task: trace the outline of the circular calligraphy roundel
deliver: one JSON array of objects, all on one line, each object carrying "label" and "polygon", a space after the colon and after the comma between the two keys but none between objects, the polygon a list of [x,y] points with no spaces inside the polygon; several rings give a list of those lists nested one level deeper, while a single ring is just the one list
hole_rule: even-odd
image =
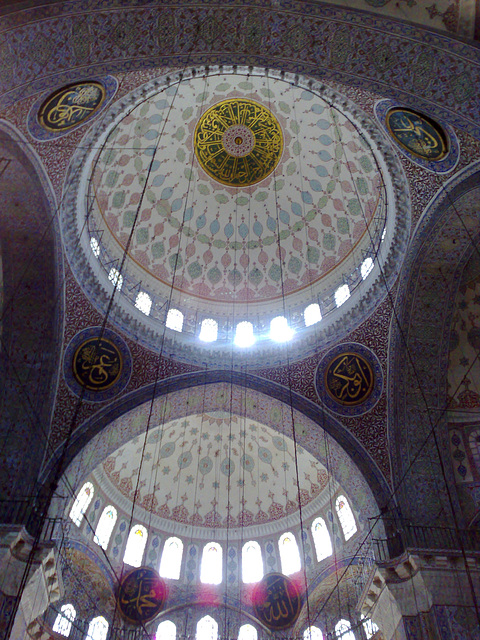
[{"label": "circular calligraphy roundel", "polygon": [[252,601],[254,610],[257,617],[265,626],[272,630],[281,630],[292,626],[298,618],[301,607],[301,598],[300,593],[296,585],[291,579],[280,573],[271,573],[266,575],[255,587],[252,594]]},{"label": "circular calligraphy roundel", "polygon": [[98,327],[92,327],[82,331],[75,336],[66,349],[64,361],[64,372],[66,381],[72,391],[78,395],[82,394],[86,401],[102,401],[109,400],[120,392],[129,381],[131,373],[131,356],[127,346],[123,339],[111,330]]},{"label": "circular calligraphy roundel", "polygon": [[318,366],[315,378],[315,384],[318,396],[325,405],[334,412],[347,416],[360,415],[369,411],[379,400],[383,387],[383,376],[381,366],[375,354],[361,344],[350,343],[336,346],[325,355]]},{"label": "circular calligraphy roundel", "polygon": [[49,96],[42,105],[38,113],[38,121],[40,125],[49,131],[58,132],[67,130],[77,126],[91,117],[100,108],[106,97],[106,92],[104,87],[100,82],[90,81],[78,83],[61,88]]},{"label": "circular calligraphy roundel", "polygon": [[409,109],[401,108],[393,108],[388,111],[386,115],[386,123],[388,130],[393,138],[401,147],[415,156],[424,160],[435,161],[443,160],[448,152],[448,144],[446,135],[440,125],[433,120],[423,115]]},{"label": "circular calligraphy roundel", "polygon": [[118,604],[120,612],[127,621],[133,624],[140,625],[149,621],[156,617],[162,609],[166,600],[167,594],[166,584],[160,577],[156,571],[146,566],[131,570],[123,579],[120,586],[118,594]]},{"label": "circular calligraphy roundel", "polygon": [[201,117],[195,129],[194,142],[195,153],[200,165],[208,175],[223,184],[236,187],[252,185],[266,178],[277,166],[283,151],[283,134],[279,123],[270,110],[253,100],[235,98],[222,101],[209,108]]}]

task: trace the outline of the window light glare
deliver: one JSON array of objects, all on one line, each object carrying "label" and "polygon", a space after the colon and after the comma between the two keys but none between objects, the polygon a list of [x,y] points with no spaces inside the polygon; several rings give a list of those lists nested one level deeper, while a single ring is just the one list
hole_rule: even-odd
[{"label": "window light glare", "polygon": [[222,556],[222,548],[218,543],[212,542],[206,544],[203,550],[200,579],[202,583],[218,585],[222,582],[223,561]]},{"label": "window light glare", "polygon": [[90,245],[93,255],[97,258],[99,257],[100,253],[100,246],[96,238],[92,236],[90,240]]},{"label": "window light glare", "polygon": [[159,572],[162,577],[172,579],[178,580],[180,576],[181,563],[183,552],[183,543],[178,537],[170,537],[165,543],[162,555]]},{"label": "window light glare", "polygon": [[76,615],[76,611],[72,604],[66,604],[61,607],[61,609],[56,618],[53,627],[53,631],[68,638],[70,634],[72,623],[75,619]]},{"label": "window light glare", "polygon": [[336,290],[334,295],[337,308],[341,306],[350,296],[350,292],[348,284],[345,284],[341,286]]},{"label": "window light glare", "polygon": [[365,617],[362,613],[361,617],[362,623],[364,628],[365,634],[368,640],[378,631],[379,631],[379,627],[369,618]]},{"label": "window light glare", "polygon": [[287,576],[297,572],[301,569],[301,564],[298,546],[295,538],[292,533],[288,532],[279,537],[279,548],[282,572]]},{"label": "window light glare", "polygon": [[150,296],[145,292],[139,292],[136,298],[135,307],[143,313],[148,316],[150,313],[152,305],[152,300]]},{"label": "window light glare", "polygon": [[234,342],[236,346],[243,348],[249,347],[253,345],[255,341],[253,330],[253,324],[247,321],[243,321],[237,325],[236,330]]},{"label": "window light glare", "polygon": [[360,268],[362,279],[365,280],[369,274],[370,274],[373,269],[374,265],[373,259],[371,257],[367,257],[362,263]]},{"label": "window light glare", "polygon": [[167,312],[166,323],[167,328],[174,330],[178,332],[182,332],[183,327],[183,323],[184,317],[182,312],[176,309],[172,308]]},{"label": "window light glare", "polygon": [[322,318],[320,307],[318,303],[312,303],[305,308],[304,313],[304,318],[305,326],[308,327],[319,322]]},{"label": "window light glare", "polygon": [[254,583],[258,582],[262,579],[264,574],[262,557],[260,545],[255,541],[251,541],[244,544],[242,551],[242,578],[244,583]]},{"label": "window light glare", "polygon": [[109,280],[117,290],[121,290],[123,283],[123,277],[120,273],[116,268],[112,267],[109,272],[108,277]]},{"label": "window light glare", "polygon": [[213,342],[217,340],[218,332],[218,323],[214,320],[209,318],[203,320],[201,326],[200,334],[199,335],[199,339],[204,342]]},{"label": "window light glare", "polygon": [[289,340],[293,337],[294,333],[293,329],[289,327],[287,319],[283,316],[277,316],[271,320],[270,327],[270,338],[276,342],[285,342]]}]

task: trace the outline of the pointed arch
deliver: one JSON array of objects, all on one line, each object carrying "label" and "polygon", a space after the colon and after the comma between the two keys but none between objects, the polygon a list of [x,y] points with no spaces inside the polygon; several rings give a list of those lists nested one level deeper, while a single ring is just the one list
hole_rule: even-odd
[{"label": "pointed arch", "polygon": [[345,541],[347,541],[358,531],[353,513],[349,503],[344,495],[339,495],[336,500],[335,504],[336,510],[340,523]]},{"label": "pointed arch", "polygon": [[317,558],[318,562],[332,555],[332,544],[329,532],[325,521],[322,517],[318,517],[313,521],[311,529]]},{"label": "pointed arch", "polygon": [[198,621],[196,629],[196,640],[217,640],[218,636],[218,624],[211,616],[207,615]]},{"label": "pointed arch", "polygon": [[69,636],[71,631],[72,625],[76,617],[76,610],[72,604],[68,603],[63,605],[60,610],[56,618],[52,628],[53,631],[67,637]]},{"label": "pointed arch", "polygon": [[300,554],[295,536],[290,532],[286,532],[279,538],[279,548],[282,571],[285,575],[290,575],[300,570],[301,566]]},{"label": "pointed arch", "polygon": [[323,640],[323,634],[319,627],[313,626],[311,626],[306,629],[305,630],[303,634],[303,640]]},{"label": "pointed arch", "polygon": [[183,553],[183,542],[177,537],[170,537],[165,542],[162,554],[159,571],[161,577],[178,580],[180,576],[181,565]]},{"label": "pointed arch", "polygon": [[173,622],[169,620],[165,620],[158,625],[155,638],[158,640],[176,640],[176,626]]},{"label": "pointed arch", "polygon": [[86,640],[106,640],[109,626],[107,620],[102,616],[97,616],[91,620],[88,629]]},{"label": "pointed arch", "polygon": [[238,636],[238,640],[257,640],[258,635],[257,630],[253,625],[249,624],[245,624],[240,627]]},{"label": "pointed arch", "polygon": [[117,510],[111,505],[104,508],[97,525],[94,538],[95,543],[102,547],[105,551],[107,549],[110,538],[117,519]]},{"label": "pointed arch", "polygon": [[260,546],[258,542],[254,541],[248,541],[243,545],[242,552],[242,579],[244,583],[253,583],[258,582],[263,578],[264,572],[263,560]]},{"label": "pointed arch", "polygon": [[94,492],[94,488],[92,482],[86,482],[82,487],[78,493],[70,512],[69,516],[74,523],[79,527],[85,512],[93,498]]},{"label": "pointed arch", "polygon": [[222,549],[218,543],[214,542],[209,542],[204,546],[201,564],[201,572],[200,579],[203,584],[220,584],[222,581],[223,566]]},{"label": "pointed arch", "polygon": [[146,528],[142,525],[136,523],[132,528],[129,534],[123,560],[125,564],[135,567],[139,567],[141,566],[148,535]]}]

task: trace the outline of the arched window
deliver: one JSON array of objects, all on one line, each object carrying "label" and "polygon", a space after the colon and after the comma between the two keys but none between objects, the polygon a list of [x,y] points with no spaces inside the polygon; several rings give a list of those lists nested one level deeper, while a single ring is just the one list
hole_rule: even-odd
[{"label": "arched window", "polygon": [[97,258],[99,257],[100,253],[100,246],[97,239],[96,238],[92,236],[90,240],[90,245],[93,255]]},{"label": "arched window", "polygon": [[317,561],[320,561],[332,555],[332,545],[331,540],[327,526],[323,518],[319,517],[312,522],[312,534],[316,551]]},{"label": "arched window", "polygon": [[203,550],[201,565],[201,574],[200,578],[202,583],[211,584],[220,584],[222,581],[222,547],[217,543],[211,542],[206,544]]},{"label": "arched window", "polygon": [[80,525],[82,518],[92,499],[94,494],[94,488],[91,482],[86,482],[83,486],[79,492],[72,507],[69,515],[73,522],[78,526]]},{"label": "arched window", "polygon": [[254,583],[258,582],[262,579],[264,574],[262,554],[261,552],[260,545],[255,541],[250,541],[245,543],[242,550],[242,578],[244,583]]},{"label": "arched window", "polygon": [[166,540],[163,550],[159,572],[162,577],[179,580],[180,573],[183,550],[183,543],[178,537],[171,537]]},{"label": "arched window", "polygon": [[379,631],[379,627],[369,618],[366,618],[362,613],[361,617],[364,629],[367,639],[368,640],[370,640],[377,631]]},{"label": "arched window", "polygon": [[253,331],[253,327],[252,322],[244,321],[237,324],[236,331],[234,341],[235,345],[241,347],[248,347],[254,344],[255,340]]},{"label": "arched window", "polygon": [[304,318],[305,326],[308,327],[319,322],[322,318],[320,307],[318,303],[312,303],[305,308],[304,313]]},{"label": "arched window", "polygon": [[55,620],[53,627],[53,631],[67,637],[69,636],[71,630],[72,624],[75,619],[76,615],[76,611],[72,604],[64,604],[61,608]]},{"label": "arched window", "polygon": [[480,429],[476,429],[470,433],[469,438],[469,443],[470,449],[472,453],[476,467],[480,471]]},{"label": "arched window", "polygon": [[176,625],[171,621],[165,620],[158,625],[156,635],[156,640],[176,640]]},{"label": "arched window", "polygon": [[108,505],[103,511],[97,525],[94,538],[94,541],[105,550],[107,549],[110,537],[117,519],[117,510],[112,505]]},{"label": "arched window", "polygon": [[318,627],[314,626],[311,626],[306,629],[305,630],[303,636],[303,640],[323,640],[323,636],[322,632]]},{"label": "arched window", "polygon": [[140,567],[142,563],[143,555],[148,536],[146,528],[143,526],[138,524],[133,526],[130,532],[127,543],[124,556],[124,563],[134,567]]},{"label": "arched window", "polygon": [[339,307],[350,297],[350,292],[348,284],[344,284],[337,289],[334,294],[336,306]]},{"label": "arched window", "polygon": [[108,277],[109,280],[118,291],[120,291],[122,287],[123,283],[123,277],[116,268],[112,267],[109,272]]},{"label": "arched window", "polygon": [[199,339],[205,342],[212,342],[216,341],[218,334],[218,323],[214,319],[208,318],[203,320],[202,321],[201,328],[199,336]]},{"label": "arched window", "polygon": [[89,625],[86,640],[106,640],[108,632],[108,623],[106,619],[102,616],[93,618]]},{"label": "arched window", "polygon": [[351,626],[350,622],[342,618],[335,626],[335,631],[337,638],[341,638],[343,640],[356,640],[354,634],[351,630]]},{"label": "arched window", "polygon": [[135,306],[138,309],[143,313],[148,316],[150,313],[152,305],[152,300],[150,296],[146,292],[140,291],[136,297]]},{"label": "arched window", "polygon": [[178,332],[182,332],[184,317],[182,312],[176,309],[172,308],[167,312],[166,323],[167,328],[169,328]]},{"label": "arched window", "polygon": [[361,275],[363,280],[367,279],[366,278],[370,273],[373,269],[374,265],[373,259],[371,257],[367,257],[362,263],[360,267]]},{"label": "arched window", "polygon": [[245,624],[240,627],[238,636],[238,640],[257,640],[257,636],[258,636],[256,628],[250,624]]},{"label": "arched window", "polygon": [[197,624],[196,631],[196,640],[217,640],[218,634],[218,624],[212,617],[207,615],[200,619]]},{"label": "arched window", "polygon": [[293,337],[294,331],[289,327],[288,322],[286,317],[282,316],[277,316],[271,320],[270,325],[270,338],[277,342],[285,342],[289,340]]},{"label": "arched window", "polygon": [[336,500],[336,509],[339,520],[341,525],[345,540],[346,541],[352,537],[357,530],[354,516],[350,506],[344,495],[339,495]]},{"label": "arched window", "polygon": [[301,566],[299,551],[296,540],[292,533],[288,532],[279,537],[279,547],[282,571],[286,575],[290,575],[300,570]]}]

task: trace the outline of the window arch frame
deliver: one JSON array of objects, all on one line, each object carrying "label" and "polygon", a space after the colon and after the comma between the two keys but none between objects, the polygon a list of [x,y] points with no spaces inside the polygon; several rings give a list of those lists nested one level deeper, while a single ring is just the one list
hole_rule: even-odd
[{"label": "window arch frame", "polygon": [[[141,567],[148,538],[148,533],[146,528],[140,524],[134,524],[131,529],[128,536],[123,558],[123,563],[136,568]],[[137,545],[139,550],[135,550],[136,540],[133,536],[137,535],[137,531],[141,531],[144,537],[143,545],[142,545],[140,554],[140,544]],[[130,555],[136,552],[137,557],[133,556],[133,558]],[[128,559],[133,559],[134,563],[128,561]],[[134,550],[134,551],[129,550],[132,545]]]},{"label": "window arch frame", "polygon": [[[104,616],[97,616],[90,621],[85,640],[106,640],[107,636],[108,636],[109,624]],[[95,631],[100,627],[100,623],[103,627],[97,636]]]},{"label": "window arch frame", "polygon": [[351,623],[345,619],[340,619],[335,626],[335,634],[337,639],[344,640],[356,640],[356,639],[351,627]]},{"label": "window arch frame", "polygon": [[55,619],[54,623],[51,630],[65,637],[69,637],[71,632],[72,625],[76,618],[76,611],[74,606],[70,603],[65,603],[60,609]]},{"label": "window arch frame", "polygon": [[[245,584],[251,584],[259,582],[264,577],[264,565],[262,552],[260,544],[254,540],[249,540],[242,547],[242,582]],[[255,549],[255,553],[256,557],[250,560],[251,566],[246,569],[246,562],[248,562],[248,558],[246,558],[246,553],[248,553],[248,548],[249,544],[252,549]],[[252,566],[259,567],[259,571],[255,571]],[[250,573],[248,580],[244,575]]]},{"label": "window arch frame", "polygon": [[[258,640],[258,631],[255,626],[250,623],[245,623],[240,626],[238,633],[237,640]],[[253,633],[250,631],[253,630]]]},{"label": "window arch frame", "polygon": [[[319,516],[313,520],[311,527],[311,532],[314,544],[317,560],[318,563],[331,556],[333,552],[332,540],[328,528],[326,521],[323,517]],[[326,544],[327,538],[328,540],[328,544]],[[319,534],[319,528],[321,531]],[[325,546],[325,551],[323,551]]]},{"label": "window arch frame", "polygon": [[323,640],[323,633],[320,628],[314,625],[311,625],[305,629],[303,633],[303,640]]},{"label": "window arch frame", "polygon": [[[96,527],[94,537],[94,542],[102,548],[102,549],[107,550],[118,516],[117,509],[112,505],[107,505],[103,510]],[[108,520],[108,510],[113,510],[113,517]],[[99,531],[102,526],[105,530],[105,532]],[[103,539],[99,536],[100,532],[103,536]]]},{"label": "window arch frame", "polygon": [[[280,557],[282,573],[287,576],[289,576],[301,570],[302,566],[299,547],[295,535],[291,532],[285,532],[280,537],[278,541],[278,545]],[[282,553],[282,545],[284,545],[287,537],[291,537],[294,545],[291,549],[295,549],[294,553],[295,555],[295,565],[292,560],[285,556],[285,549]]]},{"label": "window arch frame", "polygon": [[155,634],[155,640],[161,640],[161,637],[159,636],[160,628],[163,624],[164,629],[167,628],[170,630],[163,634],[167,637],[167,640],[176,640],[177,632],[177,628],[175,623],[171,620],[162,620],[158,625]]},{"label": "window arch frame", "polygon": [[[79,527],[81,524],[87,509],[92,501],[95,492],[94,485],[90,481],[86,481],[77,494],[74,502],[70,510],[69,515],[70,519]],[[86,494],[87,490],[89,490],[90,494]],[[83,497],[85,493],[87,497]]]},{"label": "window arch frame", "polygon": [[[178,580],[180,577],[183,555],[184,545],[181,539],[175,536],[171,536],[166,539],[163,548],[159,568],[159,575],[164,578]],[[171,545],[174,543],[178,544],[179,551],[175,551],[177,556],[175,570],[172,570],[172,566],[168,566],[168,564],[172,565],[171,556],[166,555],[167,547],[167,545]],[[169,550],[167,553],[172,553]]]},{"label": "window arch frame", "polygon": [[[215,619],[211,616],[207,614],[198,620],[196,625],[195,636],[195,640],[218,640],[218,624]],[[210,624],[211,620],[211,628],[213,632],[208,638],[199,636],[199,631],[201,631],[201,626],[206,626],[206,623]]]},{"label": "window arch frame", "polygon": [[[211,584],[218,585],[223,582],[223,550],[220,544],[214,541],[211,541],[204,545],[201,561],[200,576],[200,582],[204,584]],[[206,555],[214,547],[219,553],[217,564],[217,567],[213,569],[211,563],[207,568],[207,562],[208,560]]]},{"label": "window arch frame", "polygon": [[[350,504],[344,494],[339,494],[335,501],[335,508],[342,531],[345,542],[347,542],[358,530],[354,514]],[[344,503],[343,507],[338,503],[343,499]]]}]

